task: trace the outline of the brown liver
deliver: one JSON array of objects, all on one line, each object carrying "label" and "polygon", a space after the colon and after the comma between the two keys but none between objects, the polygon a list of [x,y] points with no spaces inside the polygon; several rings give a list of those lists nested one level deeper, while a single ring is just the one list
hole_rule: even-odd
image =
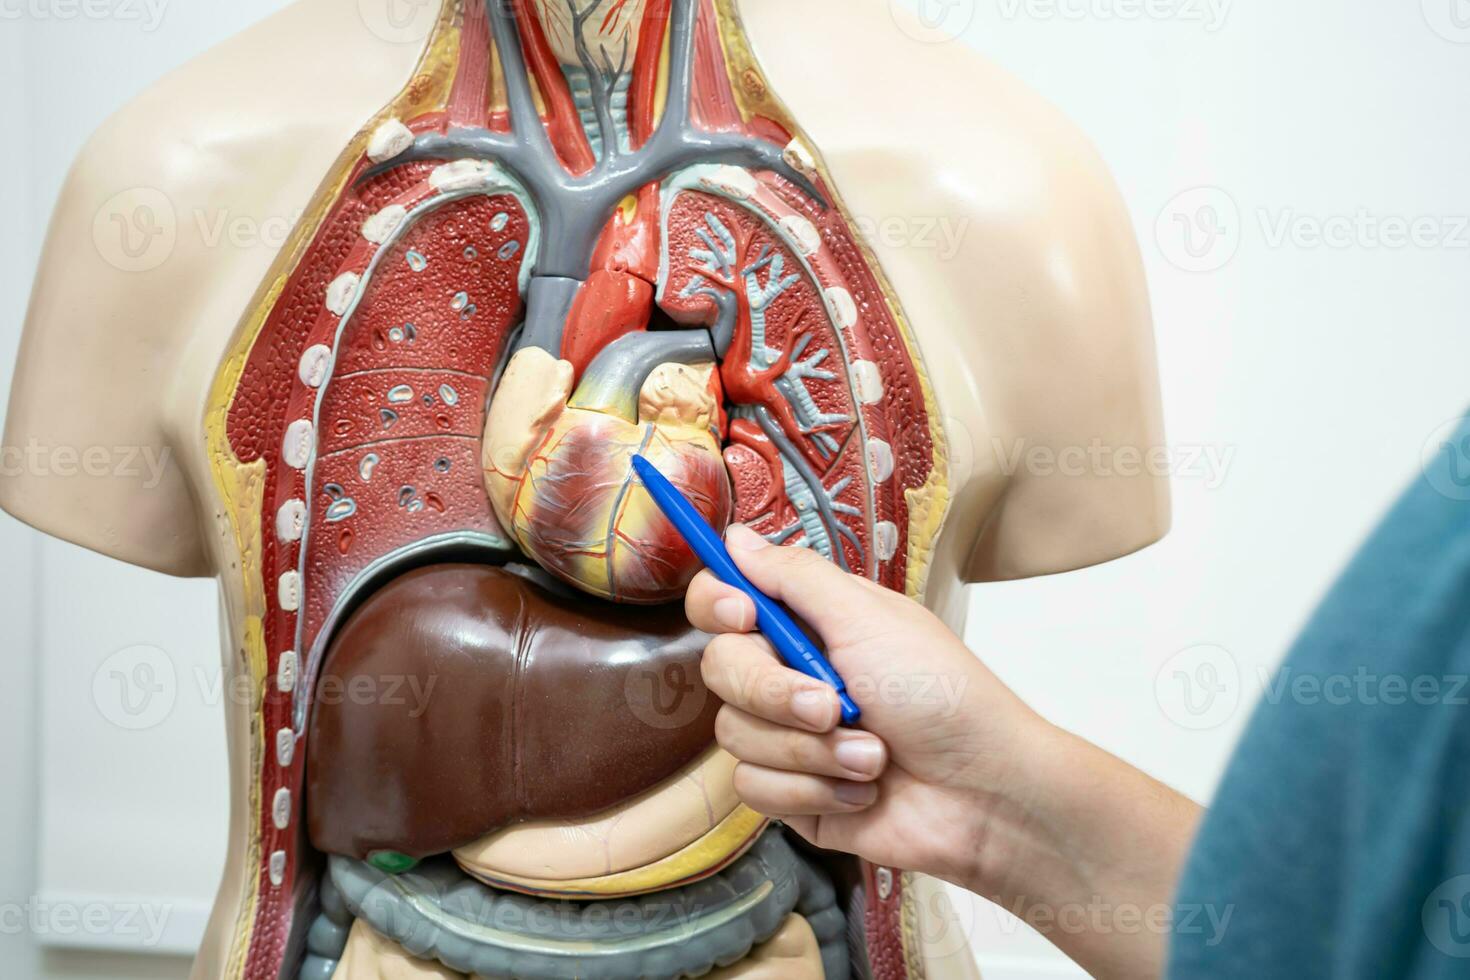
[{"label": "brown liver", "polygon": [[473,565],[438,565],[407,573],[376,592],[350,617],[329,646],[309,726],[307,773],[308,825],[313,846],[323,851],[360,857],[381,849],[422,857],[450,850],[517,821],[592,816],[655,786],[689,763],[711,744],[717,701],[702,685],[698,662],[707,637],[689,626],[680,607],[629,607],[556,594],[501,568]]}]

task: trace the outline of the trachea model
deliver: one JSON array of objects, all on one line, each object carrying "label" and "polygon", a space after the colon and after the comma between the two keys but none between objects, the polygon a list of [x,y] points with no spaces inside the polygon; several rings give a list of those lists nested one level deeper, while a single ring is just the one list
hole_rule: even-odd
[{"label": "trachea model", "polygon": [[[264,599],[253,650],[271,681],[259,717],[257,894],[243,977],[376,977],[394,959],[451,976],[620,978],[701,976],[910,977],[902,875],[799,848],[733,796],[730,759],[712,747],[715,704],[698,679],[701,643],[675,606],[700,564],[631,474],[634,453],[653,461],[718,529],[739,519],[778,543],[807,547],[852,572],[918,595],[946,502],[943,438],[926,379],[897,303],[856,234],[816,151],[769,92],[725,0],[496,0],[447,5],[413,85],[362,130],[308,214],[291,256],[216,381],[214,467]],[[350,695],[356,683],[386,677],[434,679],[433,696],[421,713]]]}]

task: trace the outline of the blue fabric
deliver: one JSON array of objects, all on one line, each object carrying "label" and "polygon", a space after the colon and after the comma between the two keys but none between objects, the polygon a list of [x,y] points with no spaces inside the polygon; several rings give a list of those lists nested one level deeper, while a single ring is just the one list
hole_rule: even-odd
[{"label": "blue fabric", "polygon": [[1168,973],[1172,978],[1470,978],[1470,606],[1470,428],[1469,424],[1445,444],[1437,462],[1418,478],[1350,565],[1310,622],[1262,699],[1200,831],[1179,886]]}]

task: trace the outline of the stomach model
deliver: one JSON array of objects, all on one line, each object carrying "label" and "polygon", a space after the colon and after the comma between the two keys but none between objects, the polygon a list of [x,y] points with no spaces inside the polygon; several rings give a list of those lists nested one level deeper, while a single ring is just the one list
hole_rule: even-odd
[{"label": "stomach model", "polygon": [[[946,503],[944,452],[936,409],[898,306],[854,231],[815,152],[766,87],[728,0],[476,0],[446,3],[415,78],[343,154],[269,280],[217,379],[207,429],[252,599],[246,658],[261,681],[252,851],[260,856],[254,907],[243,918],[246,977],[289,975],[322,894],[351,892],[345,880],[320,887],[324,854],[392,873],[452,854],[475,880],[525,895],[558,894],[558,867],[522,868],[493,835],[519,825],[594,818],[637,798],[646,814],[660,785],[711,772],[713,703],[668,726],[645,723],[629,670],[650,670],[700,698],[697,637],[668,604],[680,600],[699,563],[631,476],[630,456],[642,452],[683,489],[714,526],[742,520],[775,542],[808,547],[848,570],[918,597]],[[621,867],[627,893],[681,886],[753,857],[765,821],[721,808],[722,847],[688,834],[678,879]],[[461,678],[410,719],[322,692],[354,670],[412,675],[430,663]],[[861,868],[872,975],[903,977],[899,880]],[[551,963],[523,975],[596,975],[597,968]],[[571,856],[581,895],[609,893]]]}]

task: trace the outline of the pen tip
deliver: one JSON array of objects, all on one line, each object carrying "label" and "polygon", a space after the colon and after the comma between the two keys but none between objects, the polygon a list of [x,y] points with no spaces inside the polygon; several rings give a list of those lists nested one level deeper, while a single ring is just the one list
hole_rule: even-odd
[{"label": "pen tip", "polygon": [[640,484],[647,484],[644,478],[648,470],[653,468],[653,464],[643,456],[635,452],[632,457],[632,464],[634,473]]}]

